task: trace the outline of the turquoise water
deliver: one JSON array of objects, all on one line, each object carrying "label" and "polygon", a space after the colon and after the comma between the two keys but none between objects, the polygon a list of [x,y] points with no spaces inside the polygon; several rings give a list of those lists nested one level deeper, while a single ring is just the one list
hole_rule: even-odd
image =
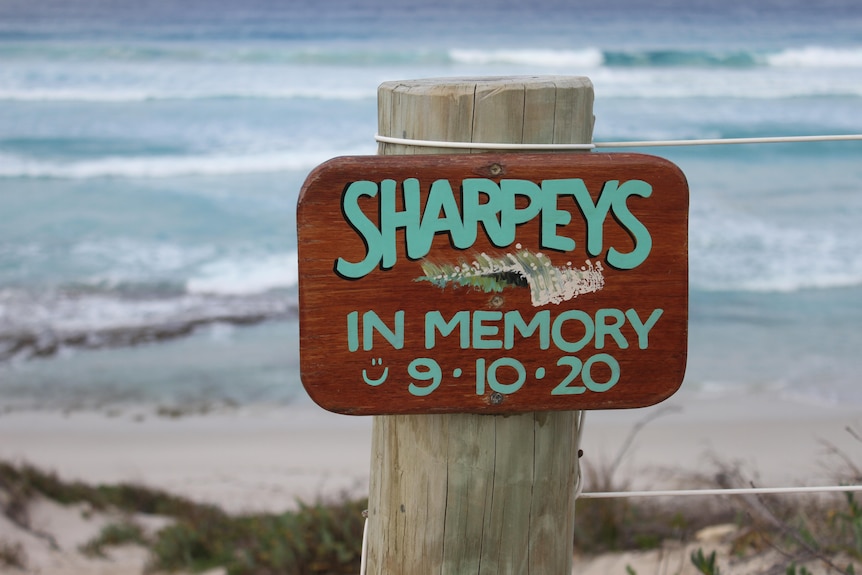
[{"label": "turquoise water", "polygon": [[[595,84],[596,141],[862,133],[862,9],[853,3],[670,1],[655,7],[629,0],[584,4],[565,2],[376,2],[365,0],[316,3],[270,1],[110,3],[90,1],[0,4],[0,403],[46,406],[99,405],[128,401],[167,403],[305,402],[297,371],[295,203],[303,178],[315,165],[337,155],[375,153],[376,87],[382,81],[424,77],[524,74],[586,74]],[[862,347],[862,142],[650,150],[680,165],[691,186],[690,243],[691,291],[689,367],[684,389],[706,393],[770,390],[805,401],[861,402]]]}]

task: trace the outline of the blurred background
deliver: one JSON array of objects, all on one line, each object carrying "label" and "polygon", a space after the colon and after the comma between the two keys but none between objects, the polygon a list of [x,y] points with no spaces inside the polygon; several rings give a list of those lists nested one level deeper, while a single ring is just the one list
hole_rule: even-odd
[{"label": "blurred background", "polygon": [[[424,77],[553,74],[589,76],[595,86],[596,141],[862,133],[862,6],[853,0],[744,2],[740,0],[603,1],[356,1],[195,0],[1,0],[0,5],[0,408],[107,408],[131,403],[186,408],[309,402],[300,386],[297,349],[295,204],[304,177],[315,165],[340,154],[375,154],[376,87],[382,81]],[[683,392],[738,396],[763,391],[804,402],[862,404],[862,224],[862,141],[635,150],[668,157],[685,171],[691,188],[690,246],[691,290],[689,367]]]}]

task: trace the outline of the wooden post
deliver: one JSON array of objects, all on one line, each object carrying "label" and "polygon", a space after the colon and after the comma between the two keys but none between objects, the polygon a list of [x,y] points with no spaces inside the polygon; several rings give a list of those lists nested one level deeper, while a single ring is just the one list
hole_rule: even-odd
[{"label": "wooden post", "polygon": [[[507,416],[462,414],[375,416],[373,428],[369,512],[367,573],[376,575],[437,574],[517,574],[568,575],[572,569],[575,500],[574,491],[577,476],[578,412],[541,412]],[[379,133],[384,136],[441,141],[508,143],[591,143],[593,88],[587,77],[536,77],[457,79],[386,82],[378,90]],[[381,144],[378,153],[386,155],[456,153],[460,150]],[[482,152],[476,149],[459,152]]]}]

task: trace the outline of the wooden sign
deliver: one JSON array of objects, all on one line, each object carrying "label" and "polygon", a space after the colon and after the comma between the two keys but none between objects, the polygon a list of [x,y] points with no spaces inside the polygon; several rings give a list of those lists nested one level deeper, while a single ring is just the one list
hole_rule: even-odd
[{"label": "wooden sign", "polygon": [[682,382],[687,361],[688,271],[687,253],[688,187],[681,170],[665,159],[639,154],[564,153],[341,157],[322,164],[309,175],[300,193],[297,215],[299,260],[300,358],[302,383],[313,400],[325,409],[343,414],[386,414],[454,412],[493,413],[643,407],[672,396]]}]

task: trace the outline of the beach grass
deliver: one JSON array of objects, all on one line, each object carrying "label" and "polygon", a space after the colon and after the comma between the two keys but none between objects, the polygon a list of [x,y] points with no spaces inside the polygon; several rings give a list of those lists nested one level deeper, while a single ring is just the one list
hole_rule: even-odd
[{"label": "beach grass", "polygon": [[26,555],[22,546],[19,542],[14,543],[0,540],[0,567],[3,567],[22,570],[26,569],[27,565]]},{"label": "beach grass", "polygon": [[[713,549],[695,547],[689,557],[695,572],[710,575],[732,572],[808,575],[815,573],[833,573],[847,575],[862,573],[862,504],[857,493],[848,491],[814,496],[774,495],[743,495],[690,499],[665,498],[640,500],[635,498],[585,499],[578,501],[575,524],[575,550],[587,556],[610,552],[657,549],[669,544],[691,545],[714,527],[726,536],[722,537],[724,557]],[[618,476],[618,467],[634,437],[649,421],[643,421],[636,425],[613,461],[583,468],[590,491],[621,492],[632,490],[629,480]],[[712,466],[690,474],[682,480],[687,488],[728,488],[754,485],[737,463],[713,461]],[[831,445],[826,447],[844,463],[841,469],[832,471],[836,485],[857,485],[862,483],[862,470],[851,457]],[[636,575],[638,571],[628,565],[627,574]],[[847,429],[855,439],[860,440],[852,428]]]},{"label": "beach grass", "polygon": [[[364,512],[368,500],[346,498],[310,504],[299,502],[296,510],[280,513],[230,514],[213,505],[202,504],[155,489],[129,484],[95,486],[76,481],[64,481],[55,474],[29,466],[0,462],[0,490],[3,514],[17,524],[28,528],[28,505],[38,495],[66,505],[85,503],[90,511],[120,511],[122,519],[106,524],[97,535],[77,549],[84,555],[102,558],[113,545],[137,544],[149,550],[148,572],[199,572],[219,567],[232,575],[273,574],[342,574],[359,572]],[[698,548],[691,555],[691,563],[699,574],[716,575],[722,572],[720,565],[740,565],[771,552],[768,572],[798,575],[816,572],[855,574],[862,563],[862,504],[851,492],[840,496],[809,499],[742,496],[721,499],[708,504],[661,500],[642,501],[633,499],[581,500],[577,506],[574,550],[582,556],[629,550],[657,549],[669,542],[691,543],[705,527],[730,524],[732,528],[723,556],[716,556],[714,550]],[[0,540],[0,565],[25,570],[27,556],[19,543]],[[604,490],[625,489],[611,465],[589,471],[592,484]],[[167,525],[150,534],[134,520],[135,514],[159,515],[171,519]],[[736,470],[726,469],[712,475],[726,481]],[[634,567],[627,567],[628,573],[638,573]]]},{"label": "beach grass", "polygon": [[[3,513],[24,527],[28,526],[27,503],[38,495],[63,504],[87,503],[94,510],[115,510],[130,514],[160,515],[172,519],[171,523],[149,537],[139,525],[128,519],[109,524],[93,539],[81,546],[81,552],[90,556],[101,556],[109,546],[133,543],[145,546],[150,552],[148,570],[165,572],[180,571],[198,572],[221,566],[231,575],[263,573],[288,573],[298,575],[356,573],[359,563],[366,501],[343,498],[332,502],[301,503],[295,512],[231,515],[212,505],[202,504],[158,490],[130,484],[92,486],[81,482],[61,480],[57,475],[31,466],[0,462],[0,491],[6,494]],[[23,561],[21,549],[10,543],[0,547],[0,560],[11,566]]]}]

